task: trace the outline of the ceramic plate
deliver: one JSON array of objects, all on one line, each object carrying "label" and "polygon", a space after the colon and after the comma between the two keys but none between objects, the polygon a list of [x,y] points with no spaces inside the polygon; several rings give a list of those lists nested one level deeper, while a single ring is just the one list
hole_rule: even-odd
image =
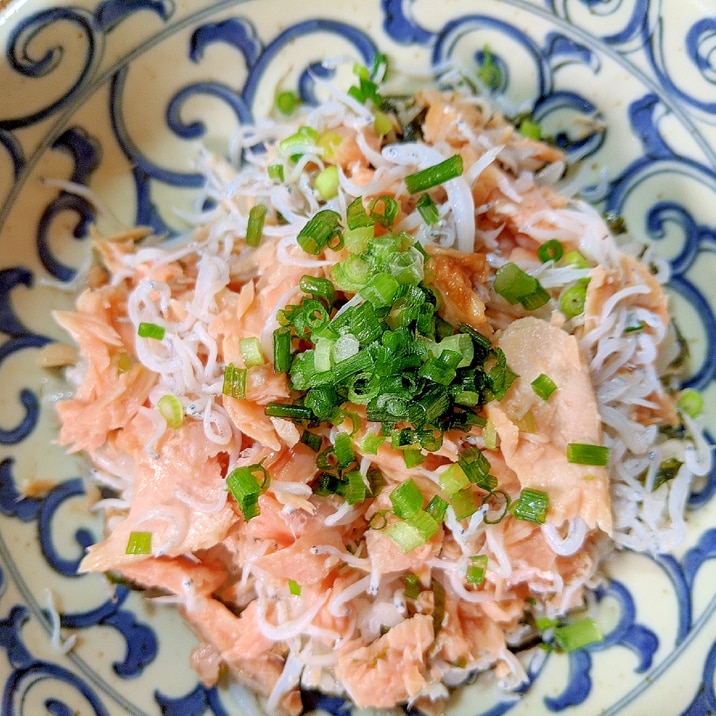
[{"label": "ceramic plate", "polygon": [[[122,587],[111,593],[102,577],[74,575],[84,548],[101,533],[83,486],[84,465],[54,445],[53,402],[64,390],[60,376],[37,368],[38,349],[62,335],[49,318],[50,309],[72,304],[71,281],[89,246],[85,238],[90,223],[152,224],[159,232],[183,228],[175,209],[191,207],[200,180],[191,162],[201,144],[222,152],[236,125],[269,112],[277,89],[291,88],[310,98],[309,69],[326,56],[347,53],[368,64],[377,49],[388,53],[396,70],[414,74],[450,60],[475,73],[487,45],[500,68],[501,93],[512,106],[528,108],[582,166],[586,194],[605,209],[624,215],[631,232],[655,243],[672,265],[671,296],[693,357],[691,385],[705,392],[709,441],[716,426],[714,370],[716,277],[716,20],[710,0],[440,0],[249,0],[17,0],[0,4],[0,506],[0,678],[3,714],[237,714],[227,694],[200,686],[188,663],[194,639],[171,608],[148,604]],[[502,703],[478,682],[451,705],[449,714],[703,714],[716,712],[716,599],[713,588],[716,571],[716,475],[695,485],[689,504],[689,538],[676,554],[653,559],[624,552],[610,564],[611,585],[599,593],[596,608],[607,639],[602,643],[568,655],[553,654],[531,673],[532,684],[523,698]],[[85,185],[101,198],[102,207],[53,183],[57,178]],[[61,639],[53,643],[51,598],[59,615]],[[338,713],[340,702],[315,699],[311,707]],[[594,115],[604,129],[574,123],[575,115]]]}]

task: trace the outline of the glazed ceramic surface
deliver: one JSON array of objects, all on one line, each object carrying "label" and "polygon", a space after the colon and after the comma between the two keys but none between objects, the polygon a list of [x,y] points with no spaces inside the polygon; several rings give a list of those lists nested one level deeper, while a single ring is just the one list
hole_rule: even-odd
[{"label": "glazed ceramic surface", "polygon": [[[200,145],[224,153],[235,127],[270,113],[277,89],[293,89],[309,102],[315,97],[311,71],[325,74],[318,63],[327,56],[348,54],[367,65],[378,50],[388,53],[402,92],[416,88],[431,68],[451,61],[476,74],[488,46],[501,70],[499,92],[513,108],[528,109],[581,166],[585,195],[605,209],[623,215],[632,233],[654,243],[673,268],[669,294],[693,357],[690,385],[704,391],[708,440],[716,428],[714,369],[716,278],[716,17],[712,0],[320,0],[18,0],[0,3],[0,576],[0,682],[3,714],[243,714],[226,692],[201,686],[188,664],[195,641],[172,607],[149,604],[123,587],[110,589],[103,577],[74,574],[84,548],[101,535],[99,520],[88,509],[94,496],[85,493],[86,466],[53,444],[56,427],[53,404],[66,390],[59,374],[36,367],[39,348],[64,336],[51,320],[50,309],[72,305],[72,277],[88,253],[88,225],[147,224],[169,234],[185,228],[176,209],[190,209],[201,180],[192,165]],[[716,499],[716,475],[695,484],[689,505],[688,538],[676,554],[651,558],[623,552],[608,564],[612,581],[596,595],[595,611],[606,641],[569,655],[553,654],[531,666],[528,693],[503,702],[479,680],[450,703],[449,716],[513,714],[704,714],[716,712]],[[102,203],[64,190],[58,179],[88,186]],[[343,714],[341,700],[311,697],[310,707]],[[61,638],[53,643],[53,613],[59,614]],[[588,124],[573,121],[586,115],[599,121]]]}]

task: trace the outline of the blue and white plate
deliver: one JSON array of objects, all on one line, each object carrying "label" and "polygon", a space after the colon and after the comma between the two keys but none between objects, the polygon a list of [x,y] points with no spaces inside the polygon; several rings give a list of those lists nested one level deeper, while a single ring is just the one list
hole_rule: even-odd
[{"label": "blue and white plate", "polygon": [[[528,108],[582,166],[587,195],[625,217],[631,232],[653,242],[672,265],[671,296],[693,357],[691,385],[705,392],[709,441],[716,429],[716,319],[716,15],[710,0],[407,0],[0,0],[0,535],[0,682],[3,714],[237,714],[227,694],[201,686],[188,664],[194,639],[171,607],[152,605],[121,587],[111,592],[102,577],[74,575],[84,548],[102,534],[81,477],[86,467],[53,444],[56,425],[52,404],[64,391],[61,376],[37,367],[38,349],[62,335],[50,318],[50,309],[72,305],[71,278],[88,251],[87,226],[150,224],[169,233],[183,228],[176,209],[191,208],[201,181],[192,162],[201,144],[222,152],[237,125],[269,113],[277,89],[293,89],[310,98],[309,70],[324,57],[347,53],[368,64],[377,50],[387,52],[395,69],[413,75],[450,60],[475,73],[487,45],[501,69],[501,93],[512,106]],[[532,675],[533,682],[522,699],[501,703],[478,682],[450,705],[449,716],[513,714],[707,714],[716,712],[716,474],[696,485],[689,504],[688,539],[676,554],[653,559],[624,552],[610,564],[612,584],[598,595],[596,606],[606,642],[569,655],[552,654]],[[85,185],[101,198],[102,207],[65,189],[57,179]],[[336,699],[313,704],[337,714]],[[598,120],[588,124],[573,122],[577,114]]]}]

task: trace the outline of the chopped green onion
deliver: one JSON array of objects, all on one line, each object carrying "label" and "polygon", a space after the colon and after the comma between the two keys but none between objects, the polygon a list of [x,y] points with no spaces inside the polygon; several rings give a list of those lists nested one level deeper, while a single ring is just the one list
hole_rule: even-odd
[{"label": "chopped green onion", "polygon": [[425,509],[425,512],[432,516],[435,521],[439,524],[443,523],[447,509],[449,505],[446,501],[436,494],[428,503]]},{"label": "chopped green onion", "polygon": [[545,617],[536,617],[535,620],[535,625],[540,632],[544,632],[553,629],[558,626],[560,622],[556,619]]},{"label": "chopped green onion", "polygon": [[[269,485],[269,474],[260,463],[236,468],[228,474],[226,480],[227,488],[238,504],[246,522],[261,513],[258,503],[258,497]],[[262,482],[256,477],[256,473],[261,474]]]},{"label": "chopped green onion", "polygon": [[410,448],[403,451],[403,458],[406,468],[410,469],[424,462],[426,458],[419,448]]},{"label": "chopped green onion", "polygon": [[501,400],[517,376],[507,365],[504,353],[500,348],[495,348],[489,352],[488,357],[494,359],[494,363],[487,373],[490,392],[493,399]]},{"label": "chopped green onion", "polygon": [[281,327],[273,331],[273,353],[274,371],[277,373],[283,373],[288,371],[291,364],[291,331],[289,327]]},{"label": "chopped green onion", "polygon": [[248,368],[264,364],[265,360],[259,339],[256,337],[248,337],[239,339],[239,346],[245,366]]},{"label": "chopped green onion", "polygon": [[350,471],[344,475],[346,483],[343,489],[343,497],[349,505],[359,504],[365,501],[367,494],[367,489],[363,477],[359,471]]},{"label": "chopped green onion", "polygon": [[[370,201],[368,206],[369,214],[371,219],[387,228],[392,226],[399,211],[400,207],[398,203],[393,197],[387,195],[383,195]],[[382,206],[382,212],[377,210],[378,205]]]},{"label": "chopped green onion", "polygon": [[301,585],[294,580],[289,578],[288,583],[289,593],[294,596],[300,596],[302,591]]},{"label": "chopped green onion", "polygon": [[536,420],[532,411],[528,410],[522,417],[515,421],[515,423],[520,431],[533,434],[537,432]]},{"label": "chopped green onion", "polygon": [[276,104],[279,111],[286,115],[291,115],[300,101],[297,95],[293,91],[287,90],[281,92],[277,95]]},{"label": "chopped green onion", "polygon": [[556,239],[552,239],[547,241],[538,248],[537,253],[539,260],[544,263],[548,261],[558,261],[562,258],[564,251],[562,243]]},{"label": "chopped green onion", "polygon": [[549,504],[549,500],[548,496],[545,492],[531,488],[524,488],[521,492],[519,497],[509,506],[509,511],[515,518],[540,524],[544,524],[548,510]]},{"label": "chopped green onion", "polygon": [[315,418],[320,421],[330,420],[335,416],[340,400],[334,388],[329,384],[312,387],[305,396],[303,407],[309,409]]},{"label": "chopped green onion", "polygon": [[407,518],[406,517],[406,522],[417,529],[421,534],[424,540],[427,541],[440,531],[440,526],[434,518],[428,513],[422,509]]},{"label": "chopped green onion", "polygon": [[458,153],[439,163],[409,175],[405,177],[405,181],[408,191],[412,194],[424,191],[463,174],[463,162],[462,158]]},{"label": "chopped green onion", "polygon": [[374,55],[370,73],[370,77],[377,82],[383,82],[386,78],[389,66],[388,59],[385,53],[377,53]]},{"label": "chopped green onion", "polygon": [[378,448],[386,441],[386,437],[372,433],[367,433],[362,440],[360,448],[363,454],[370,454],[374,455],[377,454]]},{"label": "chopped green onion", "polygon": [[379,138],[389,134],[393,128],[393,123],[389,116],[382,112],[376,111],[374,114],[374,129]]},{"label": "chopped green onion", "polygon": [[277,180],[280,182],[284,182],[284,168],[282,164],[278,163],[273,163],[268,166],[267,171],[268,177],[271,179]]},{"label": "chopped green onion", "polygon": [[425,193],[420,196],[416,203],[416,207],[426,224],[431,225],[435,223],[439,220],[439,212],[438,208],[429,194]]},{"label": "chopped green onion", "polygon": [[264,412],[267,416],[274,417],[285,418],[298,421],[309,421],[312,417],[312,410],[306,406],[295,404],[287,404],[274,402],[270,402],[264,407]]},{"label": "chopped green onion", "polygon": [[322,437],[319,435],[308,430],[304,430],[301,435],[301,442],[311,449],[312,451],[317,452],[320,450],[322,443]]},{"label": "chopped green onion", "polygon": [[335,148],[340,145],[343,140],[342,136],[338,133],[332,130],[326,130],[320,134],[316,141],[316,146],[321,150],[319,154],[328,159],[335,157]]},{"label": "chopped green onion", "polygon": [[355,455],[353,451],[351,439],[348,433],[338,432],[334,439],[334,451],[336,458],[338,468],[342,469],[347,467],[355,461]]},{"label": "chopped green onion", "polygon": [[488,563],[488,555],[478,555],[470,557],[470,562],[466,569],[466,582],[471,585],[481,585],[484,581]]},{"label": "chopped green onion", "polygon": [[312,128],[304,125],[300,127],[295,133],[285,138],[279,142],[279,149],[282,154],[289,154],[294,160],[301,156],[303,152],[316,146],[316,142],[319,137],[318,132]]},{"label": "chopped green onion", "polygon": [[411,517],[421,510],[423,505],[423,496],[413,479],[409,478],[401,483],[393,489],[389,496],[395,513],[398,517],[403,518]]},{"label": "chopped green onion", "polygon": [[568,319],[583,314],[586,300],[586,288],[583,284],[577,283],[565,290],[562,294],[559,301],[560,309]]},{"label": "chopped green onion", "polygon": [[484,489],[491,490],[496,486],[496,478],[489,475],[491,464],[480,449],[476,447],[468,447],[461,452],[458,458],[458,464],[471,483],[476,484]]},{"label": "chopped green onion", "polygon": [[150,338],[158,340],[162,340],[165,334],[165,328],[156,324],[148,322],[140,322],[137,329],[137,336],[144,338]]},{"label": "chopped green onion", "polygon": [[404,594],[405,598],[414,600],[418,598],[421,591],[421,584],[419,578],[413,573],[407,573],[403,577],[405,586],[404,589]]},{"label": "chopped green onion", "polygon": [[493,285],[494,290],[511,304],[521,303],[526,310],[535,310],[549,301],[550,295],[541,285],[538,280],[526,273],[514,263],[508,262],[499,268],[496,273]]},{"label": "chopped green onion", "polygon": [[246,241],[249,246],[256,247],[260,242],[262,236],[264,223],[267,211],[266,205],[262,204],[255,204],[250,210],[247,224]]},{"label": "chopped green onion", "polygon": [[704,406],[704,400],[703,396],[698,390],[692,389],[686,389],[681,392],[677,402],[677,407],[692,418],[696,418],[702,413]]},{"label": "chopped green onion", "polygon": [[145,531],[131,531],[129,535],[125,553],[129,555],[148,555],[152,553],[151,547],[152,537],[152,533]]},{"label": "chopped green onion", "polygon": [[[483,518],[484,524],[497,524],[503,520],[509,510],[510,504],[510,499],[508,494],[503,490],[494,490],[484,497],[481,504],[483,506],[487,505],[490,509],[484,514]],[[501,509],[498,505],[499,512],[492,514],[496,511],[492,504],[496,498],[500,498],[502,503]]]},{"label": "chopped green onion", "polygon": [[379,308],[392,305],[397,295],[400,288],[400,284],[392,275],[385,273],[378,273],[371,278],[359,292],[361,296],[371,303],[375,308]]},{"label": "chopped green onion", "polygon": [[176,395],[170,394],[166,394],[159,399],[157,406],[160,413],[166,420],[168,427],[173,429],[177,429],[182,425],[184,416],[183,408],[179,399]]},{"label": "chopped green onion", "polygon": [[407,553],[424,544],[426,540],[421,533],[419,529],[409,523],[400,521],[388,526],[385,530],[385,534],[396,543],[403,553]]},{"label": "chopped green onion", "polygon": [[299,232],[296,240],[303,250],[310,254],[317,255],[339,234],[341,217],[338,213],[328,209],[323,209],[316,213]]},{"label": "chopped green onion", "polygon": [[222,394],[241,400],[246,399],[246,384],[247,370],[244,368],[237,368],[233,363],[229,363],[224,370],[222,390]]},{"label": "chopped green onion", "polygon": [[483,50],[483,59],[477,75],[481,82],[489,89],[493,91],[498,89],[502,83],[502,73],[499,67],[495,61],[493,55],[486,45]]},{"label": "chopped green onion", "polygon": [[497,449],[499,436],[498,436],[495,424],[490,420],[488,419],[483,429],[483,438],[485,442],[485,445],[488,450],[493,450]]},{"label": "chopped green onion", "polygon": [[479,508],[475,500],[475,496],[471,487],[467,487],[455,493],[451,498],[451,505],[455,514],[455,517],[459,520],[465,519],[473,515]]},{"label": "chopped green onion", "polygon": [[541,374],[531,382],[531,386],[536,395],[537,395],[544,400],[548,400],[551,395],[557,390],[557,386],[551,378],[542,372]]},{"label": "chopped green onion", "polygon": [[645,327],[645,324],[640,321],[638,323],[631,325],[626,326],[623,332],[626,334],[642,331]]},{"label": "chopped green onion", "polygon": [[519,133],[526,138],[539,141],[541,138],[541,128],[539,123],[530,118],[524,118],[519,125]]},{"label": "chopped green onion", "polygon": [[554,643],[564,652],[569,653],[583,648],[592,644],[598,643],[603,641],[604,637],[599,627],[593,618],[586,617],[576,622],[557,627],[554,631]]},{"label": "chopped green onion", "polygon": [[604,446],[581,443],[568,443],[566,452],[568,462],[571,463],[596,466],[604,466],[608,465],[609,459],[609,448]]},{"label": "chopped green onion", "polygon": [[586,257],[582,253],[577,250],[572,250],[564,254],[563,260],[565,264],[581,269],[590,268],[590,264]]},{"label": "chopped green onion", "polygon": [[337,195],[339,184],[339,176],[337,167],[334,165],[329,165],[319,172],[314,181],[314,186],[320,197],[325,200],[331,199]]},{"label": "chopped green onion", "polygon": [[299,282],[299,286],[304,293],[307,293],[326,300],[331,305],[335,299],[336,293],[334,285],[329,279],[321,277],[316,277],[309,275],[303,275]]},{"label": "chopped green onion", "polygon": [[474,351],[473,342],[469,335],[465,333],[459,333],[447,336],[438,343],[432,343],[428,345],[428,349],[434,357],[439,358],[444,351],[450,351],[458,353],[462,358],[454,367],[459,369],[469,367],[474,358]]},{"label": "chopped green onion", "polygon": [[317,373],[329,371],[333,364],[332,353],[333,355],[333,348],[335,344],[335,340],[328,338],[319,338],[316,340],[314,352],[314,366]]},{"label": "chopped green onion", "polygon": [[373,219],[369,217],[362,203],[362,197],[357,197],[346,207],[346,215],[347,227],[351,230],[364,227],[372,227],[375,223]]}]

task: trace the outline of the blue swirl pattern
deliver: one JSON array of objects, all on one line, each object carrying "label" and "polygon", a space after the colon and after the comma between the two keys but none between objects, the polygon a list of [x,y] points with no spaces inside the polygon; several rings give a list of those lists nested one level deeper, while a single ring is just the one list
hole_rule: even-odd
[{"label": "blue swirl pattern", "polygon": [[[151,671],[176,668],[176,648],[188,649],[186,635],[156,628],[156,616],[121,584],[110,593],[94,578],[75,574],[82,553],[100,530],[82,508],[86,490],[74,464],[52,463],[50,484],[37,494],[27,493],[28,476],[34,476],[50,438],[43,374],[31,367],[34,353],[56,336],[45,307],[41,278],[68,284],[75,277],[89,224],[99,218],[97,206],[80,194],[41,184],[48,175],[96,189],[126,223],[151,224],[159,233],[181,231],[166,196],[176,196],[179,207],[202,186],[190,162],[201,142],[219,147],[235,128],[266,112],[266,97],[289,85],[307,102],[317,102],[315,78],[332,76],[319,62],[329,54],[349,54],[368,65],[379,50],[402,62],[443,69],[452,62],[475,76],[488,48],[500,70],[498,93],[515,106],[529,108],[573,161],[609,169],[606,178],[593,170],[584,192],[608,210],[624,215],[633,231],[653,241],[672,266],[672,287],[698,344],[689,385],[716,396],[716,323],[712,265],[716,243],[716,21],[685,2],[679,24],[667,22],[676,7],[665,0],[515,0],[481,3],[468,12],[458,2],[437,12],[430,0],[373,0],[360,6],[363,16],[375,22],[373,30],[328,0],[304,4],[247,0],[32,0],[17,5],[0,26],[0,86],[11,95],[28,97],[27,105],[0,102],[0,401],[9,408],[0,415],[0,637],[3,716],[30,715],[39,704],[50,714],[233,714],[225,693],[190,682],[156,684]],[[616,578],[596,595],[600,607],[610,604],[615,615],[604,642],[566,656],[553,654],[536,666],[528,665],[533,712],[639,714],[644,692],[662,687],[668,675],[698,672],[698,681],[673,713],[715,713],[716,642],[702,635],[716,632],[716,599],[704,585],[709,563],[716,558],[716,530],[695,526],[683,553],[649,561],[673,613],[671,634],[654,620],[649,597],[632,578]],[[60,633],[80,634],[88,645],[112,633],[100,659],[82,647],[66,654],[37,647],[27,626],[32,624],[51,637],[51,617],[38,592],[49,584],[61,598]],[[688,505],[697,526],[714,522],[716,473],[695,486]],[[607,682],[611,657],[622,654],[624,684],[612,694],[599,693],[595,683]],[[343,700],[306,693],[305,708],[345,714]],[[476,700],[468,716],[509,714],[515,702],[496,703]],[[115,199],[111,179],[120,174],[131,198]],[[548,689],[544,681],[559,671],[561,687]],[[20,543],[33,545],[34,557],[21,558]],[[574,119],[598,119],[583,132]],[[206,109],[198,118],[190,115],[199,104]],[[716,426],[712,411],[708,440]]]}]

